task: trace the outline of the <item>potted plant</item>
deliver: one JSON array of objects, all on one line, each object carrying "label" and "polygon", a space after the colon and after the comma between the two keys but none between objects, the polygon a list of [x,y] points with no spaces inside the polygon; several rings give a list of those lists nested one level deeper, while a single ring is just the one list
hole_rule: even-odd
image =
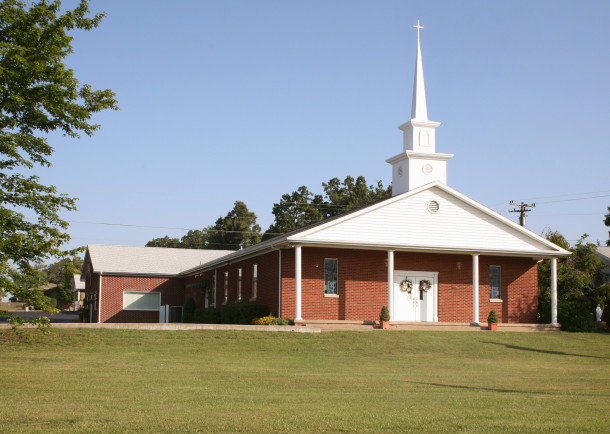
[{"label": "potted plant", "polygon": [[495,310],[491,310],[488,316],[487,323],[488,321],[488,327],[490,331],[496,331],[497,329],[498,323],[498,319]]},{"label": "potted plant", "polygon": [[382,329],[389,329],[389,322],[390,318],[389,311],[387,306],[383,306],[381,309],[380,318],[380,325]]}]

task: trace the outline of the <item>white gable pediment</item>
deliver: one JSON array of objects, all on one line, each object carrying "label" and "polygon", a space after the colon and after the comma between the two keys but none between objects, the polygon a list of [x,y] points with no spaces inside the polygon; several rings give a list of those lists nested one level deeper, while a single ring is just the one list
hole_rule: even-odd
[{"label": "white gable pediment", "polygon": [[[397,248],[419,248],[435,250],[457,250],[532,254],[539,253],[564,253],[560,248],[444,185],[434,183],[395,197],[295,235],[289,241],[371,246],[389,246]],[[434,212],[436,207],[434,203],[438,204],[438,211]]]}]

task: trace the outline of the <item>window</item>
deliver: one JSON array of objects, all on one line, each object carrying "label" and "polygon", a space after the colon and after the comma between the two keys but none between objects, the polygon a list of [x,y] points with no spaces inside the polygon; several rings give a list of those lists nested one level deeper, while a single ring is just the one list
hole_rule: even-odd
[{"label": "window", "polygon": [[241,301],[242,295],[242,268],[239,268],[237,271],[237,301]]},{"label": "window", "polygon": [[491,299],[501,299],[501,266],[490,266],[490,276],[489,278],[490,296]]},{"label": "window", "polygon": [[229,277],[228,276],[229,274],[227,270],[225,273],[224,271],[224,283],[223,287],[224,291],[224,299],[223,304],[227,304],[228,300],[228,281]]},{"label": "window", "polygon": [[161,294],[157,292],[143,292],[127,291],[123,293],[123,310],[160,310],[161,298]]},{"label": "window", "polygon": [[213,281],[212,288],[213,286],[212,300],[212,304],[215,308],[216,306],[216,293],[217,289],[216,278],[216,272],[215,272],[212,278],[212,283]]},{"label": "window", "polygon": [[324,266],[324,293],[328,295],[338,295],[338,259],[325,259]]},{"label": "window", "polygon": [[252,279],[251,296],[251,300],[256,300],[257,296],[257,264],[253,264],[252,267]]}]

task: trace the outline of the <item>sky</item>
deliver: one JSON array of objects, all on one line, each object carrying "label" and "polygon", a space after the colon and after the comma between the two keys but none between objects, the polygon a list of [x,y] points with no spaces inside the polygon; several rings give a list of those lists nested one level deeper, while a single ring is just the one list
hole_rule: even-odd
[{"label": "sky", "polygon": [[[321,184],[334,177],[365,176],[369,184],[391,182],[391,166],[384,161],[402,151],[402,134],[396,127],[409,120],[417,34],[413,27],[421,19],[421,38],[429,119],[443,123],[437,130],[436,152],[456,154],[448,163],[448,185],[516,222],[510,201],[537,203],[527,218],[527,227],[537,234],[556,229],[573,243],[587,232],[590,241],[606,243],[609,229],[602,222],[610,202],[608,163],[610,155],[610,2],[606,0],[416,1],[309,0],[299,1],[91,0],[91,10],[108,14],[97,30],[74,32],[74,53],[66,60],[82,83],[115,91],[121,110],[99,113],[93,120],[102,127],[92,138],[70,139],[54,134],[48,139],[55,150],[50,168],[35,169],[43,183],[55,185],[59,191],[78,198],[78,211],[61,214],[70,224],[68,249],[89,244],[143,245],[149,240],[167,235],[180,238],[189,229],[201,229],[227,213],[238,199],[255,212],[263,231],[273,222],[272,204],[302,185],[321,194]],[[66,8],[77,3],[72,0],[62,2]]]}]

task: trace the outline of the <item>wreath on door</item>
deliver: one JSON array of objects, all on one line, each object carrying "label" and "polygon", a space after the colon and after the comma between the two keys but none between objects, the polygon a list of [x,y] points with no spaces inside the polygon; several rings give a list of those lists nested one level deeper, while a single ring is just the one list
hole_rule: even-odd
[{"label": "wreath on door", "polygon": [[411,293],[411,291],[413,287],[413,282],[410,280],[406,278],[400,284],[400,290],[403,292],[407,292]]},{"label": "wreath on door", "polygon": [[432,286],[431,281],[429,280],[421,280],[419,286],[421,291],[427,292]]}]

